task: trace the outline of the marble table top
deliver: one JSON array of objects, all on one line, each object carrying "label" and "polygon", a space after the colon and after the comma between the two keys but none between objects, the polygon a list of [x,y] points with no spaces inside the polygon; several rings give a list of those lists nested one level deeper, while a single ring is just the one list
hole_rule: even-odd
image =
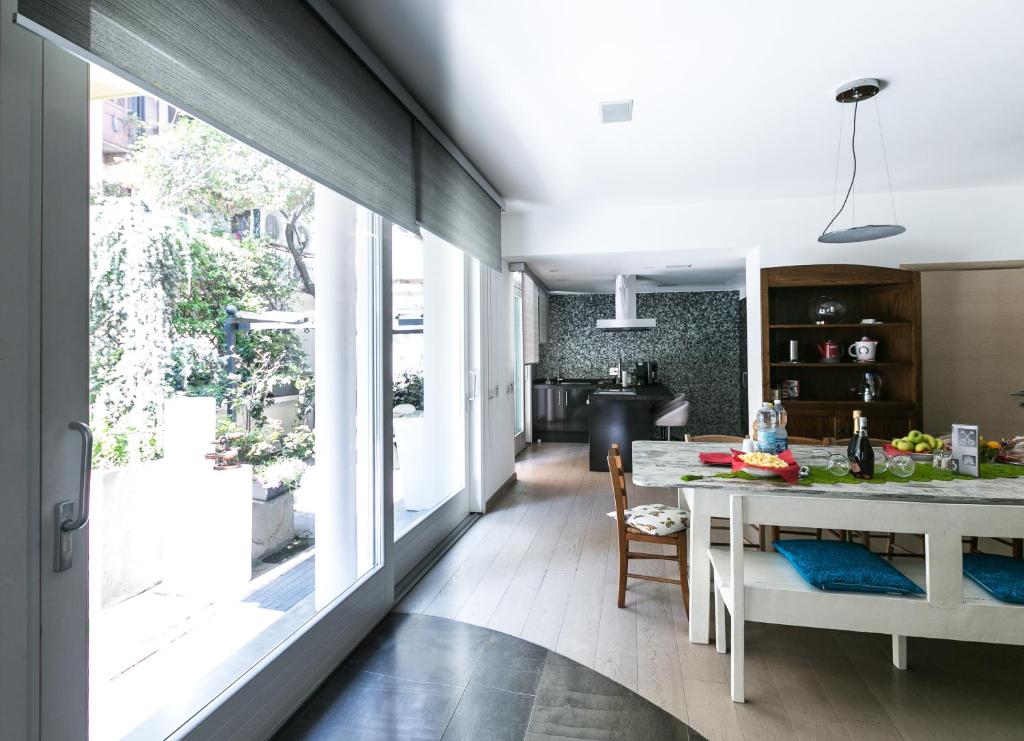
[{"label": "marble table top", "polygon": [[[884,483],[789,485],[779,480],[752,481],[728,478],[714,478],[715,474],[728,469],[703,465],[698,458],[699,452],[728,452],[734,445],[717,443],[693,443],[643,440],[632,442],[632,480],[636,486],[678,488],[683,487],[757,491],[796,496],[831,497],[893,501],[1024,505],[1024,478],[978,479],[962,479],[947,481]],[[827,459],[821,447],[793,445],[791,449],[797,462],[823,464]],[[705,477],[687,482],[680,479],[686,474]],[[841,452],[841,446],[832,446],[832,452]]]}]

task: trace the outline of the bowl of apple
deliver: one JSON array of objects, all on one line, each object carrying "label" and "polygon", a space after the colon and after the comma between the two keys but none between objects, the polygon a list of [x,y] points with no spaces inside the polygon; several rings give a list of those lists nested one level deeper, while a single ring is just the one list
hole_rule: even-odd
[{"label": "bowl of apple", "polygon": [[942,439],[922,432],[918,430],[911,430],[907,435],[901,438],[895,438],[884,446],[887,454],[891,456],[896,455],[907,455],[918,461],[925,462],[930,462],[935,451],[944,449],[945,444]]}]

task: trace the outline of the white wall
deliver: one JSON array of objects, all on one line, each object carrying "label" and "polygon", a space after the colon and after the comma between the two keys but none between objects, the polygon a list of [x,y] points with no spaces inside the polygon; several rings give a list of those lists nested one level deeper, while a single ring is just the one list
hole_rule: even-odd
[{"label": "white wall", "polygon": [[[760,403],[760,268],[777,266],[824,263],[854,263],[888,267],[931,262],[991,261],[1024,259],[1024,242],[1019,233],[1019,215],[1024,205],[1024,185],[1004,186],[896,193],[897,219],[908,231],[899,237],[853,245],[822,245],[815,240],[834,212],[832,197],[787,198],[721,202],[605,205],[573,210],[541,209],[523,213],[505,213],[502,218],[502,247],[505,257],[529,260],[531,256],[646,251],[714,250],[733,256],[738,252],[747,254],[746,294],[748,299],[748,412],[753,415]],[[878,193],[856,196],[857,223],[890,223],[892,219],[888,193]],[[836,227],[850,226],[846,211]]]}]

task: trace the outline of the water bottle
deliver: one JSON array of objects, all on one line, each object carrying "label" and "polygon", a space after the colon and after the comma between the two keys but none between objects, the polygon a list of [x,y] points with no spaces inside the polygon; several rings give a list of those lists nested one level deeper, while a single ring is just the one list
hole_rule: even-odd
[{"label": "water bottle", "polygon": [[757,448],[758,452],[775,454],[776,450],[778,423],[778,417],[772,405],[768,402],[764,402],[757,414],[758,432]]},{"label": "water bottle", "polygon": [[774,411],[777,415],[778,425],[776,433],[776,454],[780,454],[783,451],[788,449],[788,434],[786,430],[786,425],[788,420],[788,416],[779,399],[774,402]]}]

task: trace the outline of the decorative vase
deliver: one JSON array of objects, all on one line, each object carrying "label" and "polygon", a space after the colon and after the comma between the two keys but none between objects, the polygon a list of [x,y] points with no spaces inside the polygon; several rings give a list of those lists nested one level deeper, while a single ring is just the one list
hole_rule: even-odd
[{"label": "decorative vase", "polygon": [[813,300],[811,303],[810,311],[812,320],[817,324],[831,324],[842,323],[846,316],[846,306],[841,300],[829,295],[822,295]]}]

